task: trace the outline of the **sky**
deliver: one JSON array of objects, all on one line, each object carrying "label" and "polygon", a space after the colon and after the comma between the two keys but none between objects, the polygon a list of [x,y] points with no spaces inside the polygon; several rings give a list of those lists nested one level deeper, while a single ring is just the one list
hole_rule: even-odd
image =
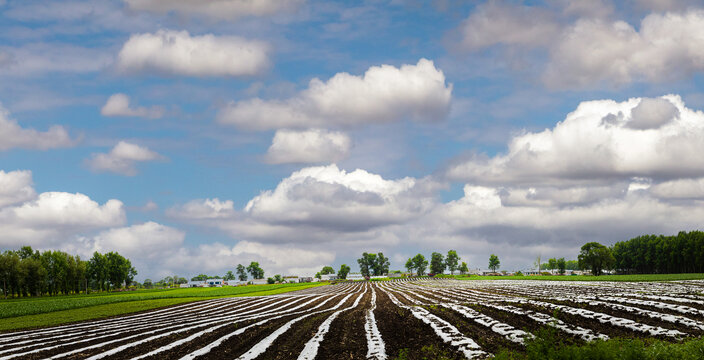
[{"label": "sky", "polygon": [[643,234],[668,234],[699,229],[704,213],[704,4],[693,0],[555,0],[533,1],[378,0],[358,1],[279,0],[148,0],[62,1],[0,0],[0,251],[28,245],[40,250],[59,249],[88,258],[94,252],[117,251],[130,259],[139,272],[137,279],[220,274],[257,260],[268,275],[311,275],[325,265],[349,264],[355,272],[361,252],[383,252],[397,270],[414,254],[456,250],[470,268],[487,268],[490,253],[500,257],[502,270],[529,269],[537,256],[575,258],[583,243],[595,241],[608,245]]}]

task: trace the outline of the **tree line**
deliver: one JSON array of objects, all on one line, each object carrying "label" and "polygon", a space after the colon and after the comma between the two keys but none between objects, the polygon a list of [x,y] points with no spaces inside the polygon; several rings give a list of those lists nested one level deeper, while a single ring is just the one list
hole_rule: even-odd
[{"label": "tree line", "polygon": [[611,250],[613,257],[613,268],[621,273],[636,273],[640,274],[659,273],[704,273],[704,232],[698,231],[685,232],[683,231],[674,236],[654,235],[644,235],[614,244]]},{"label": "tree line", "polygon": [[453,274],[457,270],[463,275],[469,271],[467,263],[463,262],[459,263],[460,258],[455,250],[449,250],[446,257],[437,252],[432,252],[430,262],[420,253],[407,260],[405,267],[410,274],[414,272],[419,276],[426,275],[426,270],[430,265],[430,270],[429,274],[442,274],[447,268]]},{"label": "tree line", "polygon": [[35,296],[65,294],[77,294],[83,291],[94,290],[107,290],[130,286],[137,272],[130,261],[116,252],[111,252],[104,254],[97,252],[87,261],[82,260],[79,255],[72,255],[62,251],[48,250],[43,252],[35,251],[29,246],[25,246],[17,250],[7,250],[0,254],[0,279],[4,298],[11,296]]}]

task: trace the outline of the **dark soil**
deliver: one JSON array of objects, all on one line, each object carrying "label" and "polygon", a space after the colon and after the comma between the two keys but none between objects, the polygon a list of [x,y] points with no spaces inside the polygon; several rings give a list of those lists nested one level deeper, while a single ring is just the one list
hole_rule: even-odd
[{"label": "dark soil", "polygon": [[400,308],[391,302],[387,295],[382,292],[377,292],[377,306],[375,313],[378,328],[385,343],[387,356],[392,359],[399,357],[406,359],[464,359],[463,355],[441,340],[434,332],[431,327],[413,316],[410,311]]},{"label": "dark soil", "polygon": [[[366,333],[364,328],[365,324],[365,315],[371,305],[371,290],[364,297],[357,308],[341,313],[331,324],[329,331],[320,345],[317,358],[322,359],[340,360],[347,359],[362,359],[366,358],[367,348]],[[379,295],[379,291],[377,291],[377,298]]]}]

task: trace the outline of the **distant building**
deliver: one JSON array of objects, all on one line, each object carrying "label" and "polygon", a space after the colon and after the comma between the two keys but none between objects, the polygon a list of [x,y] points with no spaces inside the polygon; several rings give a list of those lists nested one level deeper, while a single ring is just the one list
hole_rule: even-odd
[{"label": "distant building", "polygon": [[299,283],[303,283],[312,282],[313,280],[313,278],[311,277],[299,277],[298,280]]},{"label": "distant building", "polygon": [[268,284],[267,279],[254,279],[250,281],[251,284],[255,285],[259,285]]},{"label": "distant building", "polygon": [[286,283],[298,283],[299,281],[299,276],[284,276],[283,278],[283,282]]},{"label": "distant building", "polygon": [[337,280],[338,278],[338,276],[334,274],[327,274],[325,275],[321,275],[320,280],[323,281],[328,281]]},{"label": "distant building", "polygon": [[205,285],[203,286],[212,287],[222,287],[225,283],[226,282],[222,279],[209,279],[205,281]]}]

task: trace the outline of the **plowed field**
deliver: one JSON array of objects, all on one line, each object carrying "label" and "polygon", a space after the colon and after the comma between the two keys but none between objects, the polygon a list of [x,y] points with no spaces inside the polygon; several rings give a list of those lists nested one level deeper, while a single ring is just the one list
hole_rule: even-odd
[{"label": "plowed field", "polygon": [[370,283],[342,283],[273,296],[226,298],[185,304],[133,315],[41,329],[0,334],[0,359],[325,359],[384,359],[404,356],[409,359],[443,357],[453,359],[485,359],[503,347],[520,351],[535,331],[544,326],[555,327],[568,343],[581,343],[613,337],[650,338],[677,341],[690,337],[700,337],[704,332],[704,281],[657,282],[641,283],[514,281],[466,281],[424,279]]}]

